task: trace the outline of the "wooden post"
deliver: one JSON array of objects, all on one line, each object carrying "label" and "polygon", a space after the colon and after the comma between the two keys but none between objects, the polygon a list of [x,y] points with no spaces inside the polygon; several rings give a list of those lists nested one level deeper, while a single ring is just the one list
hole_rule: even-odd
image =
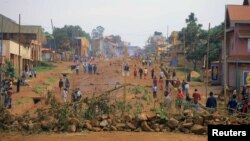
[{"label": "wooden post", "polygon": [[208,77],[208,71],[209,57],[209,47],[210,33],[210,24],[209,22],[208,36],[207,44],[207,48],[206,63],[206,85],[205,83],[206,89],[206,100],[208,97],[208,80],[209,82]]},{"label": "wooden post", "polygon": [[[124,84],[125,82],[123,92],[123,97],[124,107],[122,111],[122,117],[124,117],[125,113],[126,99],[126,82],[127,84],[126,80],[126,76],[127,78],[125,71],[124,74]],[[124,50],[124,62],[125,66],[127,62],[126,63],[127,59],[127,54],[128,56],[127,52],[128,54],[127,47],[125,47]]]},{"label": "wooden post", "polygon": [[224,105],[226,108],[227,104],[227,91],[226,93],[227,89],[227,52],[226,54],[227,50],[226,37],[226,14],[227,6],[225,6],[225,12],[224,27],[224,42],[223,47],[224,49],[223,53],[224,51],[223,67],[223,72],[224,80],[223,78],[224,84]]}]

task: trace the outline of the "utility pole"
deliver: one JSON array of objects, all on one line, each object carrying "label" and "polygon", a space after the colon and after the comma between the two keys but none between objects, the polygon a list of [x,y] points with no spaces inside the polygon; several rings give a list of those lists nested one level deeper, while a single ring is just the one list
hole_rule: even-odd
[{"label": "utility pole", "polygon": [[206,89],[206,100],[208,97],[208,80],[209,82],[208,77],[208,71],[209,57],[209,47],[210,33],[210,24],[209,22],[208,35],[207,44],[207,48],[206,63],[206,85],[205,83]]},{"label": "utility pole", "polygon": [[[51,20],[52,32],[52,36],[54,31],[55,27],[54,29],[52,18]],[[56,52],[57,47],[56,46],[55,37],[53,35],[54,39],[53,38],[54,42],[54,48]]]},{"label": "utility pole", "polygon": [[[124,72],[124,87],[123,91],[124,89],[123,94],[123,99],[124,107],[122,113],[122,117],[124,117],[126,105],[126,85],[127,81],[126,83],[127,72],[125,72],[125,69]],[[124,47],[124,65],[128,64],[127,63],[127,58],[128,52],[127,47]],[[122,68],[124,69],[124,67]]]},{"label": "utility pole", "polygon": [[226,41],[227,43],[226,38],[226,11],[227,7],[225,4],[225,12],[224,27],[224,41],[223,45],[224,51],[222,52],[224,52],[223,67],[223,72],[224,80],[223,78],[224,84],[224,105],[226,108],[227,102],[227,91],[226,93],[227,89],[227,52],[226,54],[227,50],[227,46]]},{"label": "utility pole", "polygon": [[21,29],[20,23],[21,25],[21,14],[19,14],[19,35],[18,33],[19,37],[19,50],[18,63],[18,75],[20,78],[21,70],[21,61],[20,48],[20,42],[21,36],[20,29],[21,31],[20,27]]}]

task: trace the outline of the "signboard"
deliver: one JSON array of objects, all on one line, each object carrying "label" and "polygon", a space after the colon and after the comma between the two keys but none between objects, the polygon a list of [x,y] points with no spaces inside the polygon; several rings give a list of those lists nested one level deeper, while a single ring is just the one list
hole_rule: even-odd
[{"label": "signboard", "polygon": [[212,80],[218,80],[218,75],[219,71],[218,70],[218,66],[212,66]]},{"label": "signboard", "polygon": [[250,85],[250,71],[243,71],[243,85]]}]

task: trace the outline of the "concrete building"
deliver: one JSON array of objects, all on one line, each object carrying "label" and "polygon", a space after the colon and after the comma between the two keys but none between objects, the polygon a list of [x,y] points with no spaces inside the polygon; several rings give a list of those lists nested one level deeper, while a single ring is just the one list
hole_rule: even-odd
[{"label": "concrete building", "polygon": [[42,44],[45,42],[45,38],[43,30],[41,26],[25,25],[21,25],[20,28],[20,35],[19,32],[19,25],[14,21],[0,14],[0,28],[2,33],[0,35],[0,39],[4,41],[1,43],[3,52],[0,55],[1,58],[0,63],[4,64],[4,60],[6,59],[10,60],[17,70],[19,65],[19,39],[20,41],[20,70],[23,71],[26,64],[30,66],[32,66],[34,62],[42,60],[41,51]]},{"label": "concrete building", "polygon": [[[229,87],[237,88],[238,90],[240,89],[242,85],[246,85],[246,84],[250,85],[250,13],[250,4],[249,0],[245,0],[243,4],[244,5],[227,5],[226,8],[226,44],[222,49],[222,53],[224,53],[225,52],[225,48],[226,46],[226,66],[227,74],[226,78],[227,82],[226,82]],[[217,72],[217,69],[215,69],[215,74],[219,73],[223,73],[221,72]],[[224,58],[224,56],[221,57]],[[213,74],[213,69],[212,72]],[[223,83],[224,79],[222,82]]]}]

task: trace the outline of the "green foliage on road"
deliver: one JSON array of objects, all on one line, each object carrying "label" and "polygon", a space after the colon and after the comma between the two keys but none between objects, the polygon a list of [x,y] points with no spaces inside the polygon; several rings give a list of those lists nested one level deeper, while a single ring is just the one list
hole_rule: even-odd
[{"label": "green foliage on road", "polygon": [[54,67],[55,69],[55,65],[51,64],[53,63],[47,62],[39,62],[34,69],[37,70],[35,71],[39,73],[40,72],[45,72],[53,69]]}]

